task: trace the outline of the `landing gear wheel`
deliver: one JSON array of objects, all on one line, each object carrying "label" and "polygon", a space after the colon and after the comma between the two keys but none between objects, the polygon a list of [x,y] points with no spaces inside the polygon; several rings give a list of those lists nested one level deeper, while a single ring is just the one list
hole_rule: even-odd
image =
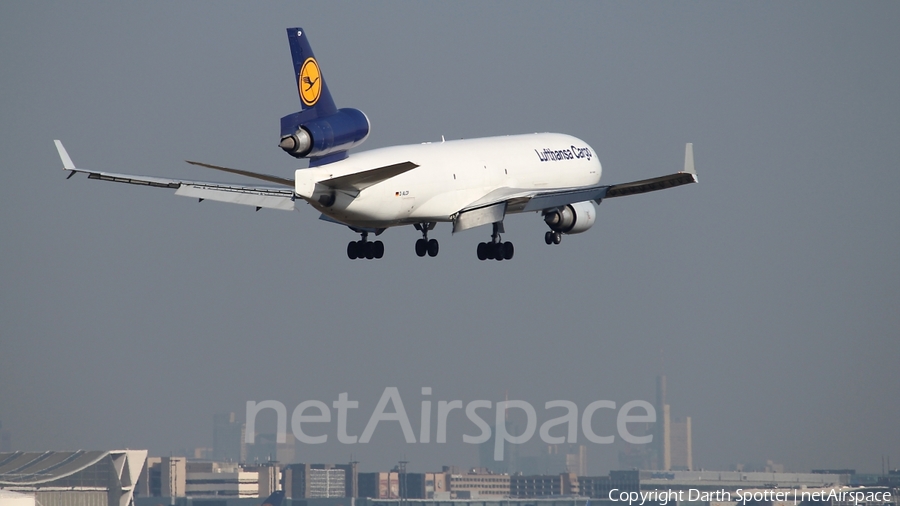
[{"label": "landing gear wheel", "polygon": [[479,260],[493,259],[499,261],[511,259],[514,254],[514,245],[510,242],[504,242],[501,240],[500,233],[502,230],[502,223],[498,222],[493,224],[493,229],[490,242],[482,242],[478,244],[476,252]]},{"label": "landing gear wheel", "polygon": [[477,252],[477,258],[482,261],[486,260],[488,257],[487,253],[488,247],[487,243],[482,242],[478,244],[476,252]]},{"label": "landing gear wheel", "polygon": [[509,242],[503,243],[502,249],[503,258],[507,260],[512,259],[514,252],[514,248],[513,243]]},{"label": "landing gear wheel", "polygon": [[436,224],[435,222],[416,223],[414,226],[418,231],[422,232],[422,237],[416,241],[415,248],[417,256],[422,257],[426,255],[433,257],[437,256],[439,249],[439,244],[437,240],[428,238],[428,231],[433,230]]},{"label": "landing gear wheel", "polygon": [[561,240],[561,233],[557,231],[553,232],[552,242],[557,245],[560,244]]},{"label": "landing gear wheel", "polygon": [[547,231],[544,236],[545,242],[547,245],[551,245],[554,241],[553,236],[553,232],[551,231]]},{"label": "landing gear wheel", "polygon": [[495,259],[496,247],[496,243],[490,242],[485,243],[485,249],[486,259],[491,260]]},{"label": "landing gear wheel", "polygon": [[[347,244],[347,255],[349,259],[379,259],[383,257],[384,251],[384,244],[380,241],[369,242],[367,239],[369,232],[366,230],[360,230],[350,227],[350,228],[361,235],[361,239],[357,241],[352,241]],[[377,236],[380,232],[376,231]]]}]

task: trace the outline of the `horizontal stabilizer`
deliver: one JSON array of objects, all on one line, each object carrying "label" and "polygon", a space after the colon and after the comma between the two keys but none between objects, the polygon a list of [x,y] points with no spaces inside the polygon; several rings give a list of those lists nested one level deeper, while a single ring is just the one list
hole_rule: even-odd
[{"label": "horizontal stabilizer", "polygon": [[367,170],[324,180],[318,181],[319,184],[335,189],[352,190],[360,191],[368,187],[398,175],[409,171],[418,167],[418,165],[409,161],[399,163]]},{"label": "horizontal stabilizer", "polygon": [[286,178],[248,171],[218,166],[189,160],[184,160],[189,164],[241,175],[274,183],[293,188],[294,186],[294,180]]}]

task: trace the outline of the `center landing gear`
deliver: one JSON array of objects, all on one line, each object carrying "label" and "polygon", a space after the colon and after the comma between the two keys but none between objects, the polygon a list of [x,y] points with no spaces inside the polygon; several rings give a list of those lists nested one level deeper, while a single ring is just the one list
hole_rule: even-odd
[{"label": "center landing gear", "polygon": [[500,233],[502,230],[502,222],[493,223],[493,228],[491,238],[491,242],[483,242],[478,244],[477,249],[477,256],[479,260],[493,259],[498,260],[508,260],[512,258],[514,254],[514,245],[510,242],[501,242]]},{"label": "center landing gear", "polygon": [[433,230],[436,224],[435,222],[416,224],[413,227],[422,232],[423,237],[417,240],[415,246],[416,255],[423,258],[426,254],[431,257],[437,256],[439,249],[439,242],[435,239],[428,239],[427,235],[429,230]]},{"label": "center landing gear", "polygon": [[361,232],[361,240],[348,242],[347,253],[349,259],[379,259],[383,257],[384,251],[384,246],[382,241],[377,241],[371,242],[367,241],[368,232],[365,231]]}]

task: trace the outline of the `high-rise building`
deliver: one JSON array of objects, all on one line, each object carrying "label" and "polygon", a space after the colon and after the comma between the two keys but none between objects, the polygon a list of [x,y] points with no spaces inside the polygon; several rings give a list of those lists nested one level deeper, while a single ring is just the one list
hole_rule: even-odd
[{"label": "high-rise building", "polygon": [[566,471],[569,473],[575,473],[576,476],[588,476],[586,445],[571,445],[575,447],[566,453]]},{"label": "high-rise building", "polygon": [[295,447],[296,440],[292,433],[284,434],[285,443],[277,443],[278,436],[274,433],[256,434],[255,443],[245,445],[245,462],[256,463],[261,463],[273,461],[283,463],[294,463],[296,454]]},{"label": "high-rise building", "polygon": [[655,458],[655,468],[659,470],[692,470],[692,451],[691,420],[689,416],[683,420],[673,420],[670,406],[666,401],[666,377],[660,374],[657,378],[657,388],[656,403],[657,419],[653,442]]},{"label": "high-rise building", "polygon": [[[489,440],[479,445],[479,467],[494,473],[500,474],[504,473],[509,474],[513,474],[519,471],[519,456],[518,451],[519,445],[512,444],[508,441],[503,441],[503,460],[495,460],[496,427],[491,425],[491,435]],[[517,424],[507,419],[505,423],[507,434],[518,435],[522,433],[523,429],[520,429]]]},{"label": "high-rise building", "polygon": [[187,459],[183,457],[162,457],[160,460],[160,495],[167,497],[180,497],[186,495],[186,469]]},{"label": "high-rise building", "polygon": [[670,466],[670,447],[668,439],[669,435],[669,407],[666,401],[666,377],[662,375],[657,377],[656,386],[656,405],[657,419],[654,433],[655,459],[655,468],[661,470],[667,470]]},{"label": "high-rise building", "polygon": [[224,462],[228,461],[233,462],[243,462],[247,460],[247,449],[244,440],[244,435],[245,427],[243,423],[236,421],[236,416],[234,412],[214,415],[213,446],[213,460]]},{"label": "high-rise building", "polygon": [[618,461],[619,469],[626,470],[650,470],[656,468],[656,449],[657,423],[644,422],[640,423],[629,424],[628,428],[630,433],[637,437],[643,437],[649,435],[653,436],[653,442],[649,444],[634,444],[626,442],[620,438],[617,442],[618,450]]},{"label": "high-rise building", "polygon": [[669,439],[670,447],[670,469],[675,470],[690,471],[693,469],[692,460],[691,417],[687,417],[683,420],[670,421],[670,435]]}]

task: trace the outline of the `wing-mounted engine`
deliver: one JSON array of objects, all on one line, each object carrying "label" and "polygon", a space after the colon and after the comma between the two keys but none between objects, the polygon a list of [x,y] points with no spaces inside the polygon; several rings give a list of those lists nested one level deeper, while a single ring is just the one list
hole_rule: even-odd
[{"label": "wing-mounted engine", "polygon": [[586,231],[594,224],[596,217],[596,210],[592,201],[585,201],[543,210],[544,222],[549,226],[551,230],[545,233],[545,240],[546,244],[560,244],[561,240],[563,234],[578,234]]},{"label": "wing-mounted engine", "polygon": [[282,136],[279,145],[285,152],[296,158],[320,158],[332,154],[346,151],[361,144],[368,136],[370,128],[369,122],[364,112],[351,108],[343,108],[338,110],[333,114],[309,119],[312,115],[305,111],[300,112],[283,117],[281,121],[281,132]]},{"label": "wing-mounted engine", "polygon": [[567,205],[557,208],[546,210],[544,212],[544,220],[552,231],[567,234],[578,234],[586,231],[594,224],[596,217],[596,209],[591,201],[586,201]]}]

